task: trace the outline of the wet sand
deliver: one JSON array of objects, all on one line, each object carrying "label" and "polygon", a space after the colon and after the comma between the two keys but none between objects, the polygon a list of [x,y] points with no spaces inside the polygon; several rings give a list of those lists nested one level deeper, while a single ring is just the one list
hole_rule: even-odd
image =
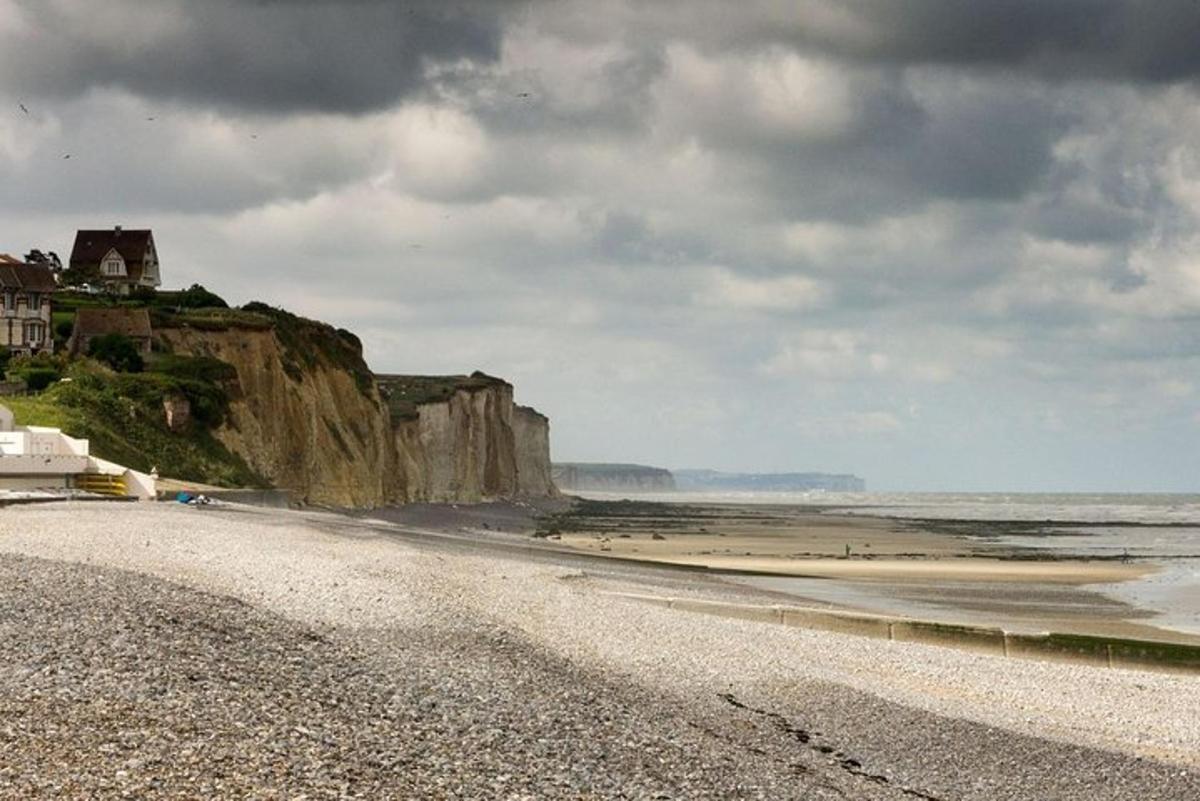
[{"label": "wet sand", "polygon": [[[1011,534],[1012,524],[942,524],[824,513],[793,507],[581,501],[572,510],[543,516],[539,536],[572,551],[659,563],[703,567],[728,575],[726,580],[827,607],[958,623],[997,626],[1014,631],[1050,631],[1200,643],[1200,637],[1154,625],[1155,614],[1092,589],[1142,578],[1161,569],[1154,562],[1111,558],[1064,558],[1046,549],[1001,544],[998,534]],[[1020,524],[1032,532],[1035,524]]]}]

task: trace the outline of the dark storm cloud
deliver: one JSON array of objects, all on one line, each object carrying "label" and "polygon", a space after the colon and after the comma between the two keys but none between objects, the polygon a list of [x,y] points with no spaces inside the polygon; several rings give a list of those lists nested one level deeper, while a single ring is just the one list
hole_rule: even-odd
[{"label": "dark storm cloud", "polygon": [[262,112],[297,111],[359,112],[385,107],[422,87],[426,64],[462,60],[488,62],[497,58],[502,27],[501,14],[517,3],[470,0],[393,2],[389,0],[207,0],[149,5],[126,2],[75,5],[29,3],[22,6],[23,26],[0,38],[0,85],[17,96],[77,96],[93,88],[119,87],[140,95],[161,99],[237,106]]},{"label": "dark storm cloud", "polygon": [[906,85],[890,84],[886,91],[876,91],[862,108],[855,129],[840,137],[819,141],[756,140],[745,127],[732,139],[712,130],[700,133],[713,145],[727,150],[730,165],[739,165],[748,192],[766,192],[775,210],[790,218],[865,222],[883,216],[907,213],[937,200],[1015,202],[1043,188],[1055,163],[1053,148],[1076,120],[1051,95],[1034,86],[1004,81],[945,87],[934,81],[917,100]]},{"label": "dark storm cloud", "polygon": [[[959,0],[842,0],[838,3],[808,3],[785,37],[848,58],[899,63],[931,63],[1019,68],[1052,77],[1096,78],[1150,82],[1192,80],[1200,76],[1200,4],[1190,0],[995,0],[991,2],[963,2]],[[810,13],[820,7],[822,14]]]}]

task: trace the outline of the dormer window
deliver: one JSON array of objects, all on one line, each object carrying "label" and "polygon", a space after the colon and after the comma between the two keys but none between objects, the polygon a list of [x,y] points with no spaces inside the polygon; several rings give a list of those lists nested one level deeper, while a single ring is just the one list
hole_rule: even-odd
[{"label": "dormer window", "polygon": [[104,263],[103,270],[103,274],[107,276],[119,276],[124,274],[123,266],[120,259],[107,259]]}]

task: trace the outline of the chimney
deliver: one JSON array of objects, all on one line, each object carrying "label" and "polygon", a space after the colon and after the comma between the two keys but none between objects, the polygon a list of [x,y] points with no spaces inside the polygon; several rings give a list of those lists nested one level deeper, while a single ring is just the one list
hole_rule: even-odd
[{"label": "chimney", "polygon": [[118,225],[116,225],[114,229],[115,235],[118,236],[121,234],[122,230],[122,226]]}]

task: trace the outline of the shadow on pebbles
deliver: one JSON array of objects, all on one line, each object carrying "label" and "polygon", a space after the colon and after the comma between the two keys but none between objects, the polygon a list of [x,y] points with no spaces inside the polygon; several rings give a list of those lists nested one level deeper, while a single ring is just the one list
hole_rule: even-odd
[{"label": "shadow on pebbles", "polygon": [[791,686],[774,710],[732,693],[656,694],[631,677],[581,668],[493,625],[458,614],[417,629],[312,629],[246,604],[130,572],[13,556],[0,556],[0,798],[392,798],[871,799],[1171,799],[1196,797],[1197,779],[1177,768],[1013,735],[965,722],[931,716],[825,684]]},{"label": "shadow on pebbles", "polygon": [[485,624],[475,629],[316,631],[242,603],[129,572],[4,555],[0,567],[0,797],[9,798],[349,798],[900,798],[906,795],[839,772],[776,757],[667,700],[585,673]]}]

